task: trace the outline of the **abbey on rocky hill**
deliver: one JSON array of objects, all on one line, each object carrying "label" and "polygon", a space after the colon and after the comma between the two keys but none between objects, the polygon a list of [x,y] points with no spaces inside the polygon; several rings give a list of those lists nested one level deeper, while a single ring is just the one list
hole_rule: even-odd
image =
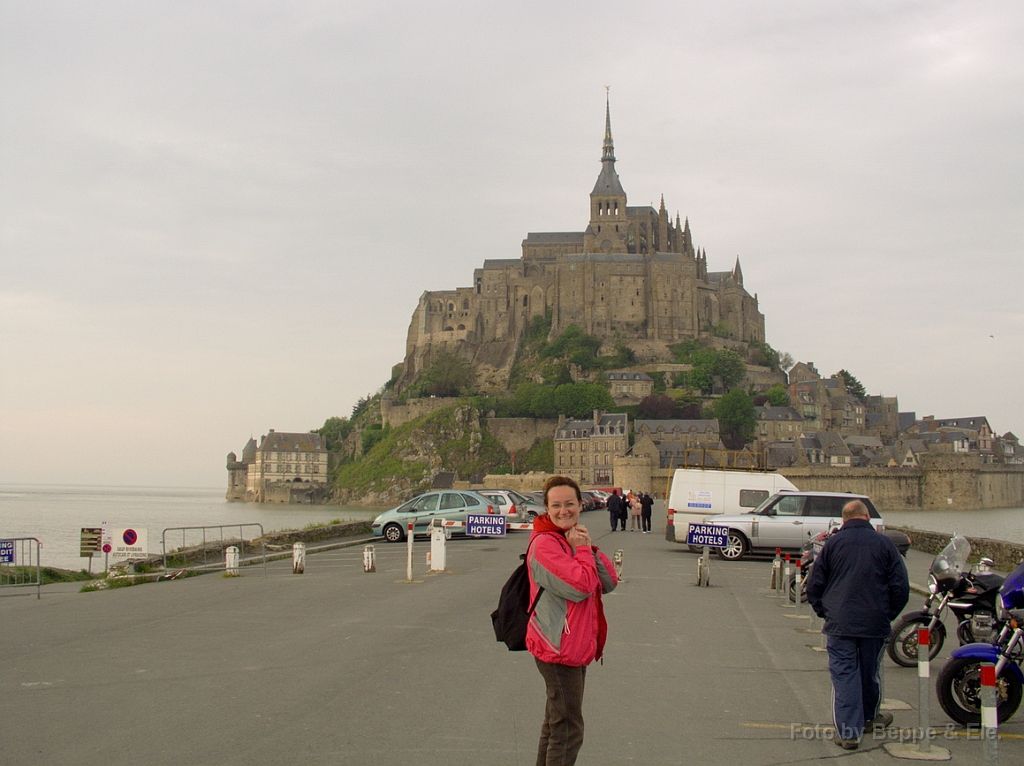
[{"label": "abbey on rocky hill", "polygon": [[589,334],[630,347],[641,363],[670,361],[669,347],[680,340],[714,334],[749,343],[764,343],[764,321],[756,298],[745,291],[738,257],[731,271],[708,272],[706,253],[694,247],[688,221],[670,220],[662,197],[660,208],[629,206],[617,173],[608,103],[600,174],[590,195],[589,223],[583,232],[529,233],[522,244],[522,258],[486,260],[474,273],[472,287],[423,292],[411,321],[403,369],[396,386],[398,392],[415,380],[437,350],[444,349],[476,364],[484,390],[505,389],[519,341],[535,316],[550,316],[552,339],[573,323]]}]

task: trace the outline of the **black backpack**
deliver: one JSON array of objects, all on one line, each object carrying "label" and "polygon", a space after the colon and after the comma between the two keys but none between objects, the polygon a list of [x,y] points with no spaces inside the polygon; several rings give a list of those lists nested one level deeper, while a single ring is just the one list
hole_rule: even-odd
[{"label": "black backpack", "polygon": [[530,603],[530,584],[527,560],[529,545],[526,553],[520,554],[521,564],[515,569],[502,588],[497,609],[490,614],[497,642],[504,642],[510,651],[526,651],[526,636],[529,619],[536,607],[544,588],[539,586],[535,599]]}]

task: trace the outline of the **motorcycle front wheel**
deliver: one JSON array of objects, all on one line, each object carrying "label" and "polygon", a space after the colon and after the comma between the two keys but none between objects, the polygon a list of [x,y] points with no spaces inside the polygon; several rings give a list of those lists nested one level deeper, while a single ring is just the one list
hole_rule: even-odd
[{"label": "motorcycle front wheel", "polygon": [[[918,630],[928,626],[931,621],[931,617],[926,615],[919,615],[911,618],[902,617],[893,625],[893,632],[887,644],[887,653],[891,660],[902,667],[912,667],[917,665],[918,659]],[[942,648],[945,638],[945,627],[940,621],[931,633],[930,642],[929,660],[935,659]]]},{"label": "motorcycle front wheel", "polygon": [[[947,662],[937,678],[936,691],[941,707],[951,719],[965,726],[981,724],[980,681],[980,668],[982,660],[975,658],[955,658]],[[997,717],[1001,724],[1014,715],[1021,702],[1022,696],[1022,684],[1011,668],[1006,667],[996,681]]]}]

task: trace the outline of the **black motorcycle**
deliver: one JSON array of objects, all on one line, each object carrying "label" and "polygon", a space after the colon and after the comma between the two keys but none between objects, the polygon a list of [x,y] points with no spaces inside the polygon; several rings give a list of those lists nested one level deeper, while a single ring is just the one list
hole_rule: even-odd
[{"label": "black motorcycle", "polygon": [[998,633],[1002,626],[996,615],[996,598],[1005,578],[991,571],[992,563],[990,559],[982,559],[976,570],[967,567],[971,546],[964,536],[955,535],[950,542],[933,560],[929,576],[929,592],[924,609],[903,614],[893,625],[893,632],[887,645],[887,652],[892,662],[905,667],[916,666],[918,658],[918,629],[926,627],[930,629],[930,644],[929,659],[934,659],[943,647],[946,635],[946,628],[942,620],[947,607],[955,615],[957,622],[956,635],[961,645],[989,641]]}]

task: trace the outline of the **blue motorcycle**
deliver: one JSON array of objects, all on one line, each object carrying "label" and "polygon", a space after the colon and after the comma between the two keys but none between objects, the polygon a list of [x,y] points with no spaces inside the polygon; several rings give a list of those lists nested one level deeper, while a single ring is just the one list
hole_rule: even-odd
[{"label": "blue motorcycle", "polygon": [[951,719],[965,726],[976,725],[981,723],[980,670],[983,663],[995,664],[998,719],[1001,723],[1011,718],[1021,704],[1024,685],[1024,673],[1021,669],[1021,661],[1024,656],[1024,562],[1008,576],[1000,589],[996,602],[999,619],[1005,622],[994,643],[972,643],[957,648],[938,676],[935,689],[941,706]]}]

